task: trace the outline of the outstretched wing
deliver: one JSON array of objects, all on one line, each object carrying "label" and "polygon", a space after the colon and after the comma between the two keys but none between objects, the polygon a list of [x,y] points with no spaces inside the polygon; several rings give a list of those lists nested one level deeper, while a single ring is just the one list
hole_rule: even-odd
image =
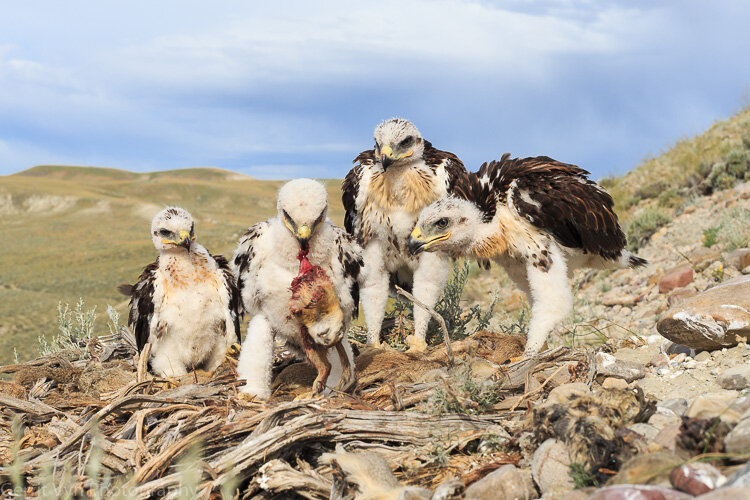
[{"label": "outstretched wing", "polygon": [[235,277],[229,265],[229,262],[221,255],[211,255],[217,264],[222,273],[224,283],[229,299],[230,314],[233,321],[234,329],[238,343],[241,343],[240,321],[242,314],[242,301],[240,291]]},{"label": "outstretched wing", "polygon": [[479,196],[486,196],[488,186],[492,193],[487,199],[494,198],[497,203],[505,203],[533,225],[552,234],[561,245],[611,259],[619,257],[625,244],[625,238],[613,208],[613,198],[597,184],[588,178],[589,172],[575,165],[562,163],[545,156],[515,159],[510,159],[505,154],[500,162],[484,163],[477,174],[478,183],[474,188],[480,190]]},{"label": "outstretched wing", "polygon": [[[150,264],[144,269],[137,282],[129,288],[130,296],[130,311],[128,319],[128,323],[134,333],[138,350],[140,352],[148,341],[150,333],[150,326],[154,310],[154,293],[155,273],[158,268],[158,259]],[[124,287],[121,291],[125,291]]]},{"label": "outstretched wing", "polygon": [[362,249],[351,235],[336,226],[332,226],[335,236],[335,243],[337,250],[336,263],[343,278],[343,286],[349,290],[353,303],[352,318],[357,319],[359,311],[359,275],[364,264],[362,256]]},{"label": "outstretched wing", "polygon": [[257,286],[256,271],[257,263],[256,259],[258,252],[257,246],[258,240],[265,232],[268,228],[268,222],[261,222],[250,227],[247,231],[240,239],[239,244],[233,255],[230,267],[233,270],[237,280],[237,287],[240,298],[241,306],[241,311],[251,312],[257,304],[259,299]]}]

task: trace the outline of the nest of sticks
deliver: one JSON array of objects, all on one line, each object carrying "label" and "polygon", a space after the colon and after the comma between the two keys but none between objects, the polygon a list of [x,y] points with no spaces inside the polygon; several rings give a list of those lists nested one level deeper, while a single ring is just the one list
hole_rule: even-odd
[{"label": "nest of sticks", "polygon": [[[356,360],[358,382],[355,392],[317,399],[295,400],[295,395],[309,390],[315,372],[305,364],[280,359],[274,396],[267,402],[249,402],[238,397],[237,350],[229,351],[223,364],[213,373],[192,373],[178,379],[159,379],[146,372],[147,351],[137,355],[126,329],[118,335],[95,339],[85,348],[62,351],[22,364],[0,367],[4,380],[0,382],[0,487],[10,496],[60,497],[61,487],[69,497],[185,498],[185,487],[198,498],[354,498],[357,490],[333,460],[320,459],[338,449],[351,453],[374,453],[385,459],[399,484],[432,489],[451,479],[464,487],[504,464],[517,464],[522,457],[514,437],[531,405],[558,384],[575,381],[591,384],[595,374],[592,353],[559,348],[545,352],[534,359],[503,365],[504,360],[521,352],[523,339],[485,331],[451,345],[435,346],[420,354],[360,347]],[[450,379],[457,369],[453,364],[462,366],[466,375],[492,387],[496,398],[478,411]],[[438,412],[431,398],[439,388],[459,401],[466,398],[465,413]],[[486,444],[499,441],[503,444],[494,448]]]}]

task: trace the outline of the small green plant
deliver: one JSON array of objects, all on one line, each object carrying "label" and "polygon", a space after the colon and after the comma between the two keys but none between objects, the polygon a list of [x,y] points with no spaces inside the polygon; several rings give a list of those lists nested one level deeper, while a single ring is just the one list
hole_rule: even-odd
[{"label": "small green plant", "polygon": [[647,209],[632,220],[632,222],[628,225],[626,233],[629,250],[636,251],[648,241],[660,228],[664,226],[670,221],[670,217],[662,211],[651,209]]},{"label": "small green plant", "polygon": [[612,288],[613,287],[612,282],[608,281],[603,281],[600,286],[600,291],[603,293],[609,292]]},{"label": "small green plant", "polygon": [[590,472],[581,464],[574,463],[570,465],[568,474],[573,480],[575,489],[585,488],[591,486],[600,486],[594,475]]},{"label": "small green plant", "polygon": [[726,247],[728,251],[746,247],[750,239],[750,210],[739,207],[735,207],[726,211],[723,216],[721,225],[720,238],[726,242]]},{"label": "small green plant", "polygon": [[702,243],[704,247],[709,248],[716,244],[719,232],[721,228],[720,224],[715,226],[712,226],[703,230],[703,236]]},{"label": "small green plant", "polygon": [[658,197],[658,206],[668,208],[677,208],[682,206],[685,202],[685,200],[678,189],[673,187],[662,192]]},{"label": "small green plant", "polygon": [[441,385],[436,388],[429,401],[429,406],[435,414],[457,413],[471,415],[484,413],[493,405],[501,400],[502,396],[494,383],[489,381],[480,383],[471,378],[470,361],[460,361],[452,370],[451,376],[443,380]]},{"label": "small green plant", "polygon": [[646,185],[640,188],[635,191],[634,196],[640,199],[650,199],[657,198],[669,187],[666,183],[662,181],[657,181]]},{"label": "small green plant", "polygon": [[[461,306],[461,297],[470,273],[470,265],[465,260],[462,264],[454,261],[452,274],[446,285],[442,295],[435,307],[435,311],[441,315],[446,323],[451,339],[463,339],[489,326],[497,300],[497,295],[493,295],[492,301],[486,311],[479,305],[475,305],[467,310]],[[431,321],[427,337],[430,343],[440,342],[443,335],[435,321]],[[473,321],[473,327],[469,327]]]},{"label": "small green plant", "polygon": [[499,452],[508,452],[508,442],[507,438],[496,435],[497,434],[489,433],[482,438],[479,449],[483,454],[489,454]]},{"label": "small green plant", "polygon": [[725,274],[723,265],[719,264],[717,267],[711,270],[711,275],[714,280],[719,283],[723,282]]},{"label": "small green plant", "polygon": [[69,304],[58,303],[57,310],[57,315],[58,327],[60,334],[52,337],[49,343],[44,335],[38,336],[39,349],[40,355],[46,355],[66,349],[81,348],[86,346],[93,336],[96,317],[95,310],[96,306],[89,310],[84,310],[84,300],[80,298],[72,311]]},{"label": "small green plant", "polygon": [[442,467],[446,467],[449,461],[448,457],[453,447],[450,442],[450,438],[436,429],[430,431],[430,440],[425,455],[428,464],[433,464]]},{"label": "small green plant", "polygon": [[110,333],[110,335],[119,335],[120,327],[120,314],[115,308],[108,304],[107,307],[107,314],[110,320],[107,325]]}]

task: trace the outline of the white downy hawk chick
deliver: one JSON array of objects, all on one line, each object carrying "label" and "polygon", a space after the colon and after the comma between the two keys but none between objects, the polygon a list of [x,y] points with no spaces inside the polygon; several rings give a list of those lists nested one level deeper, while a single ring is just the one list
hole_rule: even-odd
[{"label": "white downy hawk chick", "polygon": [[159,253],[156,261],[146,267],[135,285],[121,285],[117,288],[124,294],[130,296],[130,310],[128,322],[135,334],[138,350],[141,351],[147,342],[151,342],[150,370],[158,376],[180,376],[192,369],[215,370],[221,362],[228,347],[240,340],[240,296],[234,276],[225,258],[220,255],[212,255],[196,241],[193,217],[185,210],[178,207],[169,207],[156,214],[151,225],[152,240]]},{"label": "white downy hawk chick", "polygon": [[[424,139],[414,124],[405,119],[393,118],[378,125],[374,131],[375,147],[361,153],[354,161],[356,165],[347,175],[342,187],[342,199],[345,210],[345,228],[363,247],[364,268],[361,294],[368,335],[368,343],[378,344],[390,286],[397,284],[412,292],[415,298],[432,308],[443,291],[451,266],[450,258],[443,254],[426,253],[418,256],[411,255],[408,250],[408,239],[421,210],[433,202],[451,193],[457,178],[467,174],[464,165],[454,154],[436,149]],[[415,306],[414,313],[414,336],[406,339],[412,348],[419,350],[426,348],[425,338],[430,318],[429,312]]]},{"label": "white downy hawk chick", "polygon": [[[279,335],[287,344],[302,349],[319,371],[321,363],[332,365],[330,380],[342,391],[354,381],[354,366],[351,348],[345,337],[350,321],[357,313],[359,288],[358,279],[362,264],[361,249],[350,236],[327,219],[327,194],[323,185],[311,179],[296,179],[285,184],[279,191],[276,217],[252,226],[241,238],[232,260],[232,265],[238,278],[244,309],[252,316],[239,360],[238,375],[247,381],[240,391],[267,400],[271,395],[271,385],[274,339]],[[325,359],[315,359],[301,337],[301,319],[291,312],[292,282],[300,274],[303,248],[307,262],[323,270],[333,285],[342,314],[321,315],[322,321],[306,324],[310,335],[317,346],[322,346]]]},{"label": "white downy hawk chick", "polygon": [[531,318],[524,356],[532,356],[540,350],[552,329],[572,311],[573,299],[570,283],[572,272],[578,268],[634,267],[646,265],[646,261],[624,249],[626,240],[614,211],[612,198],[602,187],[587,178],[588,172],[574,165],[561,163],[548,157],[513,159],[506,153],[501,160],[483,164],[477,173],[468,174],[458,181],[454,196],[441,199],[423,210],[410,238],[409,249],[416,255],[429,252],[483,260],[489,259],[503,265],[509,276],[526,295],[531,305]]}]

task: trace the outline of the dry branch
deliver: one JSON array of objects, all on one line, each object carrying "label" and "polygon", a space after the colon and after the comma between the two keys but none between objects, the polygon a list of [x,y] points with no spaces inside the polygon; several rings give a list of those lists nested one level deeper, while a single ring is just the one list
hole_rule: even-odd
[{"label": "dry branch", "polygon": [[441,329],[446,347],[449,365],[454,366],[454,358],[448,331],[444,318],[433,309],[427,306],[412,295],[396,284],[395,288],[398,294],[402,295],[412,302],[415,305],[427,311],[438,323]]}]

